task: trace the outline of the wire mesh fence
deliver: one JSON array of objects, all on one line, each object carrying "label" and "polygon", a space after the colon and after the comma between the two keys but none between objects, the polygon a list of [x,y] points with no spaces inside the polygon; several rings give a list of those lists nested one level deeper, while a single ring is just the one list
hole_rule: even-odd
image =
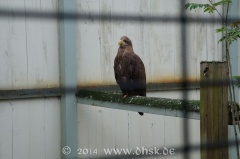
[{"label": "wire mesh fence", "polygon": [[[7,18],[17,18],[22,20],[26,19],[43,20],[54,20],[63,21],[67,23],[70,21],[78,21],[95,19],[97,21],[103,21],[108,22],[109,20],[114,21],[122,21],[126,22],[128,21],[136,23],[157,23],[155,24],[167,23],[170,25],[180,24],[181,26],[180,32],[181,38],[181,58],[182,56],[181,74],[183,78],[182,81],[186,81],[181,83],[181,89],[186,90],[189,86],[189,82],[187,82],[188,73],[189,67],[187,59],[188,52],[188,45],[187,36],[190,30],[187,30],[187,26],[192,23],[197,23],[222,24],[222,18],[211,18],[199,17],[195,18],[187,16],[184,7],[186,0],[181,0],[181,14],[178,16],[172,16],[168,17],[159,15],[159,16],[146,15],[124,14],[116,14],[114,13],[111,15],[103,13],[85,13],[67,12],[69,13],[59,11],[59,12],[46,11],[24,10],[19,9],[9,10],[4,8],[0,8],[0,16],[2,19]],[[214,150],[219,148],[230,147],[236,147],[236,140],[226,142],[220,141],[209,143],[203,143],[196,145],[190,145],[189,136],[189,125],[188,120],[184,120],[182,124],[183,129],[183,133],[184,145],[175,148],[175,153],[182,152],[185,159],[190,159],[189,152],[192,151],[199,150],[204,145],[208,148]],[[59,95],[63,90],[67,90],[67,93],[71,92],[76,89],[74,88],[58,88],[52,91]],[[117,158],[139,158],[139,155],[118,155]],[[189,93],[185,91],[181,94],[183,99],[188,99]],[[240,21],[240,18],[229,18],[228,21],[229,23],[233,22]],[[14,92],[5,92],[6,100],[7,98],[11,99],[12,93]],[[141,157],[156,157],[156,155],[141,154]],[[221,84],[229,85],[229,80],[225,79]],[[182,107],[187,107],[186,103],[182,102]],[[187,119],[188,117],[188,112],[186,112],[184,118]],[[98,157],[101,158],[113,158],[110,156]],[[203,83],[198,85],[208,85],[208,83]],[[45,89],[41,90],[45,92]],[[29,93],[32,94],[31,90]],[[219,82],[216,86],[220,84]],[[51,89],[50,92],[51,95]]]}]

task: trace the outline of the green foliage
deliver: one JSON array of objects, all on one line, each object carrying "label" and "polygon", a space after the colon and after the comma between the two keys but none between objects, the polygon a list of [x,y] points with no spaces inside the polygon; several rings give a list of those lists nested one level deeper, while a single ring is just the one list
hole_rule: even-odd
[{"label": "green foliage", "polygon": [[216,32],[219,33],[223,33],[223,37],[217,42],[222,42],[226,40],[228,41],[229,45],[233,43],[232,42],[239,40],[237,39],[240,38],[240,27],[223,27],[221,28],[216,29]]},{"label": "green foliage", "polygon": [[191,10],[195,9],[200,8],[204,9],[204,12],[213,13],[215,9],[215,8],[208,4],[202,4],[192,3],[188,3],[184,5],[186,6],[184,7],[187,11],[187,9]]},{"label": "green foliage", "polygon": [[237,85],[240,86],[240,76],[233,76],[233,79],[234,77],[237,81],[238,82]]},{"label": "green foliage", "polygon": [[185,7],[184,7],[187,11],[187,9],[191,10],[195,9],[200,8],[204,10],[204,12],[211,13],[213,13],[216,9],[217,6],[222,5],[226,5],[232,2],[231,0],[222,0],[220,1],[215,3],[209,4],[203,4],[193,3],[189,3],[185,4]]},{"label": "green foliage", "polygon": [[[230,25],[231,26],[226,26],[219,28],[216,29],[217,34],[218,33],[222,33],[223,35],[223,37],[217,42],[222,42],[227,41],[227,42],[229,45],[233,43],[233,42],[238,40],[239,37],[240,39],[240,28],[239,26],[240,22],[235,22]],[[210,3],[208,4],[189,3],[185,4],[185,7],[184,7],[187,11],[187,9],[192,10],[200,8],[204,10],[204,12],[210,13],[214,13],[214,11],[217,11],[216,7],[222,5],[227,5],[233,2],[231,1],[233,0],[222,0],[215,3],[214,2],[213,4],[211,0],[209,0]],[[224,17],[218,12],[221,17],[222,18]],[[223,19],[221,19],[225,22],[227,20]]]},{"label": "green foliage", "polygon": [[232,3],[232,0],[221,0],[221,1],[214,3],[213,2],[213,6],[216,6],[214,7],[221,5],[229,5],[227,4]]}]

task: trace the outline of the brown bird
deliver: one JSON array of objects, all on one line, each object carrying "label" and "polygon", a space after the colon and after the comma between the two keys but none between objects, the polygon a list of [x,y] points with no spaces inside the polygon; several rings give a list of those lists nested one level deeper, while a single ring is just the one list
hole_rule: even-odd
[{"label": "brown bird", "polygon": [[[123,36],[118,43],[119,45],[118,51],[114,61],[114,66],[115,78],[118,85],[119,85],[124,97],[135,96],[139,95],[140,96],[146,96],[146,76],[144,64],[138,55],[134,53],[133,47],[132,46],[132,42],[127,36]],[[140,115],[143,115],[143,113],[139,112]]]}]

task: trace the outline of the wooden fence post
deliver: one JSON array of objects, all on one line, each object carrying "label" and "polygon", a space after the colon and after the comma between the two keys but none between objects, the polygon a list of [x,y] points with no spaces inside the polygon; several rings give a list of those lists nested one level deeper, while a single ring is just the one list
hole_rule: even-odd
[{"label": "wooden fence post", "polygon": [[[228,159],[228,143],[227,145],[228,137],[228,86],[226,80],[228,75],[227,68],[227,62],[201,62],[200,77],[201,81],[200,94],[200,122],[201,144],[203,144],[201,147],[201,159]],[[215,148],[210,148],[207,146],[205,144],[212,144],[215,143],[218,145],[213,145]],[[217,149],[216,146],[220,146]]]}]

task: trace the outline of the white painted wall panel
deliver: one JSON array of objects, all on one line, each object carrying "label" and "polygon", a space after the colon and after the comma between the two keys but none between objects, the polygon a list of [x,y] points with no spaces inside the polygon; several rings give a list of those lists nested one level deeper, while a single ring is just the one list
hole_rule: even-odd
[{"label": "white painted wall panel", "polygon": [[[129,140],[128,131],[129,125],[125,123],[128,123],[128,115],[129,115],[127,111],[118,111],[120,112],[115,112],[115,120],[114,122],[116,126],[115,129],[116,129],[115,134],[116,135],[115,140],[115,146],[119,148],[127,148],[129,147],[128,143],[129,145],[128,138]],[[120,138],[117,136],[121,136]],[[105,125],[105,123],[102,124]]]},{"label": "white painted wall panel", "polygon": [[[141,145],[142,144],[141,135],[141,120],[139,120],[139,114],[137,113],[127,112],[131,114],[128,117],[128,122],[129,126],[128,130],[129,136],[128,134],[129,138],[128,140],[129,144],[129,147],[133,147],[136,148],[136,147]],[[115,111],[116,114],[119,111]],[[118,136],[115,137],[118,138]]]},{"label": "white painted wall panel", "polygon": [[13,158],[17,158],[17,157],[21,158],[25,158],[28,159],[30,155],[30,127],[29,108],[28,102],[20,102],[16,104],[18,105],[18,107],[14,107],[13,110],[13,131],[12,129],[13,135],[13,150],[12,148],[13,154]]},{"label": "white painted wall panel", "polygon": [[[143,59],[146,69],[148,82],[176,82],[182,80],[181,63],[182,59],[181,50],[182,46],[180,32],[181,32],[180,25],[175,23],[153,23],[126,21],[114,21],[111,16],[121,12],[126,16],[126,20],[128,14],[161,16],[168,17],[180,15],[180,4],[178,0],[171,0],[167,1],[161,0],[145,0],[129,1],[123,0],[119,1],[115,0],[76,0],[76,7],[78,12],[87,12],[91,18],[91,13],[105,13],[109,15],[109,21],[104,21],[92,18],[89,20],[77,21],[77,43],[78,85],[115,84],[113,69],[113,61],[117,51],[117,42],[122,35],[127,35],[132,39],[135,52]],[[25,18],[13,18],[7,17],[0,20],[1,33],[0,46],[1,59],[0,64],[0,71],[2,75],[0,78],[0,88],[5,89],[31,88],[50,87],[59,86],[58,33],[57,20],[37,20]],[[219,37],[214,31],[217,25],[200,23],[189,25],[187,29],[187,43],[189,47],[188,61],[189,67],[189,79],[196,81],[199,79],[199,63],[203,60],[222,60],[221,48],[221,44],[216,44]],[[39,1],[29,0],[12,0],[10,1],[2,1],[0,4],[11,12],[15,9],[30,10],[47,11],[57,11],[57,0],[44,0]],[[187,14],[193,17],[203,16],[208,17],[212,16],[199,10],[191,12],[187,11]],[[206,0],[201,3],[206,3]]]},{"label": "white painted wall panel", "polygon": [[0,158],[13,158],[13,151],[12,153],[13,145],[13,126],[13,115],[12,110],[13,108],[11,103],[1,103],[0,110],[0,126],[2,127],[0,133]]},{"label": "white painted wall panel", "polygon": [[[130,1],[105,0],[95,1],[82,0],[77,2],[77,12],[88,13],[91,17],[91,12],[96,13],[106,13],[109,17],[108,21],[93,19],[89,21],[78,21],[77,28],[77,42],[78,46],[77,50],[78,68],[78,85],[97,85],[95,84],[106,85],[115,84],[113,68],[113,63],[118,47],[117,43],[122,35],[127,35],[132,39],[134,51],[142,58],[145,65],[147,74],[147,82],[177,82],[182,80],[182,56],[181,52],[182,48],[181,29],[181,25],[176,23],[158,23],[123,21],[114,21],[110,15],[121,14],[126,15],[126,20],[128,14],[155,16],[159,15],[165,17],[180,16],[181,12],[180,5],[180,1],[176,0],[154,0],[148,1],[144,0]],[[216,24],[207,24],[203,23],[191,24],[187,26],[186,38],[188,47],[187,49],[188,79],[192,81],[199,81],[199,66],[201,61],[206,60],[222,60],[222,45],[217,43],[220,35],[216,34],[215,29],[219,26]],[[218,14],[212,14],[204,13],[200,10],[194,11],[186,11],[187,15],[194,17],[216,17]],[[206,3],[209,1],[205,0],[200,3]],[[191,1],[188,2],[196,2],[195,0]]]},{"label": "white painted wall panel", "polygon": [[[81,127],[78,127],[78,132],[80,131],[82,133],[78,133],[78,149],[79,147],[80,149],[87,148],[88,150],[89,146],[89,135],[91,134],[93,140],[95,140],[95,143],[98,143],[96,139],[95,133],[97,129],[96,127],[95,129],[95,125],[96,124],[92,125],[92,129],[88,129],[90,128],[89,125],[91,125],[91,122],[88,122],[89,108],[86,107],[81,110],[82,111],[77,111],[79,112],[78,117],[78,125],[81,125]],[[97,116],[93,116],[93,118],[90,118],[89,121],[91,121],[95,117]],[[78,155],[80,159],[81,158],[85,158],[80,155]],[[90,145],[93,146],[95,149],[95,145]],[[92,131],[93,129],[93,132],[89,132]]]},{"label": "white painted wall panel", "polygon": [[[28,104],[29,128],[29,143],[31,143],[31,145],[29,148],[29,154],[30,158],[36,158],[41,159],[39,158],[44,158],[45,154],[45,148],[46,150],[45,143],[45,120],[43,118],[45,114],[45,108],[42,104],[44,103],[40,103],[35,101],[30,101]],[[37,156],[35,155],[39,153],[39,155]],[[23,110],[25,111],[24,108]]]},{"label": "white painted wall panel", "polygon": [[[144,116],[140,116],[137,112],[133,112],[99,107],[82,104],[78,104],[78,144],[79,148],[95,150],[96,148],[98,153],[93,155],[79,155],[79,158],[88,158],[106,155],[103,150],[104,148],[117,149],[126,148],[134,150],[138,148],[150,148],[159,147],[163,148],[165,147],[169,149],[172,148],[178,148],[184,145],[185,142],[183,136],[186,130],[184,130],[183,125],[184,119],[170,116],[157,115],[144,113]],[[190,144],[200,144],[200,120],[188,119],[189,133],[189,140]],[[200,158],[200,151],[195,151],[190,153],[190,157],[196,158]],[[179,159],[183,159],[184,155],[180,153],[176,153],[176,155],[167,157],[170,158]],[[157,156],[153,158],[161,158],[164,156]]]},{"label": "white painted wall panel", "polygon": [[[177,99],[183,99],[196,100],[200,100],[200,90],[198,89],[194,89],[190,90],[178,90],[162,91],[157,91],[147,92],[147,96],[150,97],[166,98]],[[187,96],[188,94],[187,98],[182,95],[185,93],[188,93]]]},{"label": "white painted wall panel", "polygon": [[[98,144],[102,144],[102,148],[111,148],[115,146],[115,142],[117,141],[116,135],[114,134],[122,134],[120,133],[124,130],[126,132],[126,127],[125,129],[119,125],[115,124],[117,123],[115,122],[117,117],[121,119],[121,115],[123,119],[125,114],[127,113],[123,114],[120,112],[121,113],[116,113],[114,112],[110,109],[105,110],[105,109],[101,111],[102,117],[102,142]],[[126,140],[129,140],[125,138],[123,138],[123,142],[124,140],[126,144]],[[121,130],[122,128],[123,130]],[[104,124],[105,123],[107,124]]]},{"label": "white painted wall panel", "polygon": [[[100,36],[99,23],[96,19],[91,19],[91,21],[81,20],[83,21],[77,21],[77,25],[76,27],[78,36],[76,36],[77,52],[81,52],[81,54],[77,54],[77,65],[78,69],[77,71],[79,79],[78,82],[86,81],[86,85],[88,83],[95,83],[93,82],[97,80],[95,79],[101,80],[101,70],[98,68],[101,68],[101,62],[100,58],[102,57],[99,50],[101,49],[102,42],[101,44],[102,37]],[[89,11],[99,12],[99,1],[94,0],[84,1],[77,0],[76,2],[76,6],[79,12],[85,12],[89,14],[92,13]],[[89,77],[90,73],[92,75],[90,79]],[[81,72],[81,75],[79,75],[79,72]]]},{"label": "white painted wall panel", "polygon": [[[52,19],[50,20],[46,20],[22,18],[14,17],[14,18],[6,16],[8,17],[1,18],[0,23],[1,28],[0,32],[1,36],[0,41],[0,70],[1,74],[0,81],[0,89],[16,89],[39,88],[52,87],[59,86],[59,67],[58,44],[58,31],[57,20]],[[24,12],[27,10],[43,12],[43,14],[45,10],[56,12],[57,10],[57,0],[43,0],[39,1],[31,0],[13,0],[9,1],[1,1],[0,5],[9,10],[9,14],[16,9],[20,10]]]},{"label": "white painted wall panel", "polygon": [[56,159],[60,158],[61,154],[61,148],[60,115],[60,104],[59,99],[54,98],[46,99],[19,100],[11,101],[0,101],[0,124],[1,128],[0,135],[0,158],[11,158],[15,159],[22,158],[28,159],[35,158],[43,158]]},{"label": "white painted wall panel", "polygon": [[[164,139],[165,137],[165,131],[164,127],[165,123],[165,117],[163,116],[156,115],[152,115],[152,137],[154,140],[152,141],[152,145],[154,145],[160,148],[163,148],[165,145]],[[158,158],[157,156],[154,158]],[[150,147],[152,147],[151,145]]]},{"label": "white painted wall panel", "polygon": [[60,112],[61,114],[60,103],[60,99],[56,99],[52,98],[54,99],[45,99],[44,106],[45,104],[45,109],[44,107],[45,113],[45,119],[44,117],[45,123],[45,144],[45,157],[51,159],[60,158],[62,146],[61,148],[61,119]]}]

